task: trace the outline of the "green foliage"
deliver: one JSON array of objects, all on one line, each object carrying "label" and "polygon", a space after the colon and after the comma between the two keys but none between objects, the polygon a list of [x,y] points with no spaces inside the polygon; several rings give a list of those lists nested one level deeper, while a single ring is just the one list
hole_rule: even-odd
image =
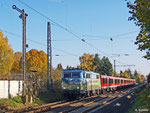
[{"label": "green foliage", "polygon": [[112,76],[113,70],[112,65],[108,58],[104,56],[101,60],[98,55],[99,54],[92,55],[84,53],[84,55],[79,58],[80,60],[80,65],[78,65],[79,68],[88,70],[98,72],[96,73],[105,74],[111,76]]},{"label": "green foliage", "polygon": [[93,65],[94,65],[98,68],[96,68],[95,72],[100,73],[101,73],[102,62],[101,59],[100,59],[98,54],[95,54]]},{"label": "green foliage", "polygon": [[61,89],[62,75],[62,71],[64,70],[59,70],[61,69],[57,68],[54,70],[53,68],[52,72],[54,84],[55,89],[59,89],[60,90]]},{"label": "green foliage", "polygon": [[0,109],[1,107],[10,108],[23,107],[24,106],[22,100],[23,99],[19,96],[15,96],[17,97],[13,97],[12,99],[0,99]]},{"label": "green foliage", "polygon": [[23,103],[22,98],[19,96],[17,96],[11,99],[17,103]]},{"label": "green foliage", "polygon": [[150,89],[149,91],[150,86],[147,85],[146,88],[142,89],[139,89],[135,90],[137,96],[136,101],[132,107],[133,108],[129,109],[127,113],[134,113],[136,108],[137,110],[140,109],[149,109],[150,111],[150,103],[149,105],[150,101]]},{"label": "green foliage", "polygon": [[102,64],[100,68],[100,72],[101,74],[105,74],[109,76],[112,76],[113,70],[112,65],[108,58],[104,56],[101,61],[102,61]]},{"label": "green foliage", "polygon": [[138,45],[138,49],[142,51],[144,50],[146,51],[146,55],[144,57],[149,60],[150,58],[150,0],[134,0],[134,3],[129,2],[131,1],[127,2],[127,6],[130,10],[129,12],[131,15],[131,17],[129,17],[130,22],[132,19],[139,28],[140,26],[140,31],[137,37],[136,38],[136,42],[134,43]]},{"label": "green foliage", "polygon": [[3,36],[3,32],[1,30],[0,33],[0,74],[8,74],[10,72],[14,59],[14,55],[13,50],[9,44],[8,46],[8,38]]},{"label": "green foliage", "polygon": [[61,64],[61,63],[57,65],[57,69],[59,70],[63,70],[63,68]]},{"label": "green foliage", "polygon": [[61,92],[60,91],[54,92],[56,91],[46,91],[48,92],[40,93],[39,96],[34,99],[34,104],[41,104],[53,102],[58,101],[62,99]]},{"label": "green foliage", "polygon": [[137,70],[135,70],[134,74],[134,78],[138,84],[140,81],[140,79],[139,79]]}]

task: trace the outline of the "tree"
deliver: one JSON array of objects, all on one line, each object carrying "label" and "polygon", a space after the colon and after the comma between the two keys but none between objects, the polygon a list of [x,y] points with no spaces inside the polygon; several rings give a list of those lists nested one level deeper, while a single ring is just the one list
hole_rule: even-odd
[{"label": "tree", "polygon": [[93,60],[93,65],[95,65],[97,67],[95,71],[95,72],[100,73],[101,73],[102,62],[101,59],[100,59],[98,54],[95,54],[94,61]]},{"label": "tree", "polygon": [[67,65],[66,69],[68,70],[76,68],[68,65]]},{"label": "tree", "polygon": [[11,69],[11,73],[21,73],[22,71],[21,67],[19,63],[23,60],[21,59],[22,55],[22,52],[15,52],[14,57],[14,61]]},{"label": "tree", "polygon": [[54,70],[53,68],[52,72],[54,84],[55,89],[61,89],[62,78],[62,74],[63,70],[61,70],[58,68],[57,68]]},{"label": "tree", "polygon": [[102,59],[102,65],[100,70],[101,74],[105,74],[109,76],[112,76],[113,70],[112,65],[108,58],[104,56]]},{"label": "tree", "polygon": [[46,79],[47,67],[47,54],[43,51],[39,51],[35,49],[31,49],[30,51],[26,53],[26,62],[27,66],[26,67],[27,69],[27,73],[29,73],[34,70],[38,71],[37,72],[36,75],[41,77],[42,79]]},{"label": "tree", "polygon": [[120,70],[120,76],[122,76],[123,72],[124,71]]},{"label": "tree", "polygon": [[136,42],[134,43],[138,45],[138,49],[142,51],[144,50],[146,51],[146,55],[144,57],[149,60],[150,58],[150,0],[135,0],[134,3],[132,3],[129,1],[127,2],[127,6],[130,10],[129,12],[131,15],[131,17],[129,17],[130,22],[132,19],[139,28],[140,26],[140,31],[137,37],[136,38]]},{"label": "tree", "polygon": [[6,36],[5,38],[2,31],[0,31],[0,74],[8,74],[10,72],[14,59],[14,54],[13,50],[9,44],[8,43],[8,39]]},{"label": "tree", "polygon": [[61,63],[57,65],[57,69],[59,70],[63,70],[63,68],[61,64]]},{"label": "tree", "polygon": [[135,70],[134,75],[134,77],[136,77],[138,73],[137,74],[137,70]]},{"label": "tree", "polygon": [[145,79],[144,75],[141,75],[140,83],[141,82],[142,84],[145,80]]},{"label": "tree", "polygon": [[84,53],[82,57],[81,55],[80,59],[79,57],[80,63],[81,64],[76,67],[80,68],[90,71],[95,71],[97,67],[94,65],[93,66],[94,59],[94,55],[89,55],[91,54]]},{"label": "tree", "polygon": [[136,69],[134,73],[134,78],[138,84],[140,81],[138,75],[138,73]]},{"label": "tree", "polygon": [[130,69],[128,69],[124,71],[127,72],[128,76],[127,74],[127,78],[133,78],[132,74]]},{"label": "tree", "polygon": [[131,78],[131,76],[129,75],[127,71],[126,70],[123,74],[123,77],[126,78]]}]

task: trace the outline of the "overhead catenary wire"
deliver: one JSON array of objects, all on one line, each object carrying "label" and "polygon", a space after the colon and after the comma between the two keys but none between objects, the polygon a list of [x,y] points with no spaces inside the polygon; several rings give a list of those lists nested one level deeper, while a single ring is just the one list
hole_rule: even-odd
[{"label": "overhead catenary wire", "polygon": [[82,41],[82,38],[77,35],[70,30],[64,27],[51,19],[45,15],[36,10],[24,2],[20,0],[17,0],[24,5],[37,13],[48,20],[51,21],[52,26],[53,25],[55,25],[61,28],[74,36]]},{"label": "overhead catenary wire", "polygon": [[[107,54],[103,52],[99,49],[93,45],[88,42],[84,39],[77,35],[77,34],[66,28],[54,21],[45,15],[36,10],[24,2],[20,0],[18,0],[19,2],[26,6],[40,15],[45,18],[52,22],[52,25],[55,25],[61,28],[71,34],[75,37],[79,39],[81,39],[79,40],[85,43],[99,51],[101,53],[102,53],[107,56],[108,57],[108,55],[106,55]],[[109,57],[112,59],[114,58]],[[31,39],[30,41],[32,41]],[[38,43],[40,43],[39,41]],[[55,49],[56,49],[56,48],[55,47]]]},{"label": "overhead catenary wire", "polygon": [[[48,17],[35,9],[30,6],[24,2],[20,0],[18,0],[19,2],[29,8],[43,17],[48,20],[51,21],[52,25],[55,25],[61,28],[69,33],[80,40],[81,41],[94,48],[100,52],[101,53],[102,53],[107,56],[108,57],[108,55],[106,55],[107,54],[103,52],[99,49],[93,45],[88,42],[84,39],[77,35],[75,33],[68,29],[59,24]],[[113,59],[112,57],[111,59]]]},{"label": "overhead catenary wire", "polygon": [[[102,53],[108,57],[113,60],[115,60],[115,59],[110,57],[104,52],[103,52],[99,49],[93,45],[88,42],[84,39],[77,35],[75,35],[77,34],[68,29],[59,24],[48,17],[35,9],[30,6],[24,2],[20,0],[18,0],[19,2],[29,8],[43,17],[48,20],[51,21],[52,25],[55,25],[61,28],[69,33],[80,40],[81,41],[92,47],[97,50],[101,53]],[[122,63],[122,64],[126,64],[124,63]],[[117,62],[120,62],[121,63],[120,61]]]},{"label": "overhead catenary wire", "polygon": [[[66,51],[53,47],[52,48],[56,50],[67,54],[70,55],[77,57],[80,57],[77,55]],[[22,37],[14,33],[8,31],[0,28],[0,30],[5,32],[11,35],[15,36],[19,38],[21,37],[22,39]],[[47,45],[37,41],[29,39],[27,39],[27,40],[38,44],[43,46],[47,47]]]},{"label": "overhead catenary wire", "polygon": [[[67,54],[72,56],[79,57],[79,55],[74,54],[60,49],[53,47],[52,48],[56,50]],[[21,37],[22,38],[21,36],[6,30],[0,28],[0,30],[5,32],[11,35],[15,36],[19,38]],[[47,45],[37,41],[29,39],[27,39],[27,40],[35,43],[43,46],[47,47]],[[126,64],[122,62],[116,60],[116,62],[120,63],[121,64]],[[114,60],[114,58],[111,58],[110,56],[110,58]],[[92,44],[91,46],[93,46]],[[97,49],[96,47],[95,49]]]},{"label": "overhead catenary wire", "polygon": [[109,37],[114,38],[127,35],[132,34],[140,31],[137,30],[135,31],[133,31],[121,34],[114,36],[110,37],[112,36],[105,36],[93,35],[81,35],[84,37],[100,37],[111,38]]}]

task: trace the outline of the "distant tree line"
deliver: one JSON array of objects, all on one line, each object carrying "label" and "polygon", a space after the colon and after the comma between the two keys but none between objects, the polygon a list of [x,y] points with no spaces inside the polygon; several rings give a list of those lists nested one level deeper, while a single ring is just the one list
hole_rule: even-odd
[{"label": "distant tree line", "polygon": [[[13,74],[22,73],[22,52],[14,52],[10,45],[8,43],[8,38],[4,36],[2,31],[0,31],[0,79],[7,79],[13,77],[9,75]],[[42,84],[43,86],[47,78],[47,54],[43,51],[39,51],[35,49],[32,49],[26,53],[26,71],[28,75],[33,75],[33,71],[37,71],[34,74],[36,78],[42,80]],[[93,54],[84,53],[81,57],[79,57],[80,64],[76,66],[78,67],[78,68],[90,71],[92,71],[105,75],[112,76],[114,72],[112,66],[112,65],[108,57],[103,56],[101,59],[98,54],[93,55]],[[54,81],[56,87],[61,88],[61,77],[63,69],[62,65],[58,63],[57,68],[52,68],[53,81]],[[123,71],[125,72],[120,71],[120,74],[116,73],[116,76],[124,77],[129,78],[134,78],[138,81],[142,81],[144,78],[143,74],[142,77],[136,70],[134,75],[133,76],[130,69]],[[68,66],[67,65],[66,69],[69,69],[74,67]]]},{"label": "distant tree line", "polygon": [[[103,75],[113,76],[114,75],[114,71],[111,63],[108,57],[103,56],[101,60],[98,54],[93,55],[85,53],[78,59],[80,60],[80,64],[77,67],[81,69],[83,69],[89,71],[93,71]],[[137,83],[143,82],[145,79],[144,75],[140,75],[137,71],[136,69],[133,75],[130,69],[128,69],[126,70],[123,72],[124,71],[120,71],[120,73],[116,73],[115,76],[126,78],[131,78],[136,79]],[[69,67],[69,66],[66,68],[71,68],[73,67]]]}]

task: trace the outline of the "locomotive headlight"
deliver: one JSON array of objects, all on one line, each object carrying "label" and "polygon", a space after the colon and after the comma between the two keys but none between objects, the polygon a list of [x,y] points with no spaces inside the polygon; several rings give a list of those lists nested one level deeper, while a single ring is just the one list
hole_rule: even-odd
[{"label": "locomotive headlight", "polygon": [[66,87],[63,87],[63,89],[66,89]]},{"label": "locomotive headlight", "polygon": [[76,88],[79,89],[79,87]]}]

